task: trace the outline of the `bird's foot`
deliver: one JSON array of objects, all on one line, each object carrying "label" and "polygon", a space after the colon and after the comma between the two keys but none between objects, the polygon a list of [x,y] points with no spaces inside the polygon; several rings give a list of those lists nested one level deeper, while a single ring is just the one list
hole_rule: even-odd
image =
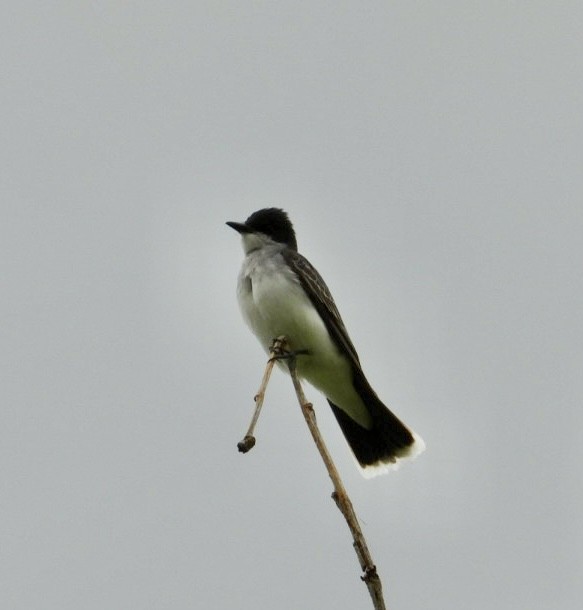
[{"label": "bird's foot", "polygon": [[309,355],[311,350],[305,349],[289,350],[284,347],[285,343],[279,338],[273,340],[273,342],[270,351],[272,355],[269,360],[271,361],[276,360],[294,360],[300,355]]},{"label": "bird's foot", "polygon": [[272,356],[271,356],[270,360],[291,360],[295,359],[300,355],[309,355],[311,350],[305,349],[300,349],[298,350],[282,350],[274,351]]}]

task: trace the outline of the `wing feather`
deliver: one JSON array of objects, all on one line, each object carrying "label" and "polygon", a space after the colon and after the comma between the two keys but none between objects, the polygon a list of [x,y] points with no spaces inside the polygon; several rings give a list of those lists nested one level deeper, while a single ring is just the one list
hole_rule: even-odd
[{"label": "wing feather", "polygon": [[355,348],[351,340],[330,292],[321,276],[309,261],[296,251],[287,248],[283,253],[284,259],[297,276],[303,288],[324,322],[329,333],[337,345],[349,358],[354,368],[360,371],[360,362]]}]

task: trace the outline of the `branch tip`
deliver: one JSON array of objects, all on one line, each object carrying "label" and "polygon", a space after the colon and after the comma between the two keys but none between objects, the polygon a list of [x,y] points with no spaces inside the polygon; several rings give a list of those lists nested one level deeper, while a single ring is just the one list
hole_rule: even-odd
[{"label": "branch tip", "polygon": [[246,435],[243,440],[238,443],[237,447],[240,453],[246,453],[255,446],[256,440],[254,436],[250,435]]}]

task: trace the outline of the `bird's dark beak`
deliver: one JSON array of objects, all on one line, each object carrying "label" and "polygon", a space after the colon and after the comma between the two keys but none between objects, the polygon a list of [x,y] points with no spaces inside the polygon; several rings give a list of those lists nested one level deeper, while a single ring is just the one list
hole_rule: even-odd
[{"label": "bird's dark beak", "polygon": [[247,225],[243,223],[227,221],[226,224],[241,234],[249,233],[253,231],[247,226]]}]

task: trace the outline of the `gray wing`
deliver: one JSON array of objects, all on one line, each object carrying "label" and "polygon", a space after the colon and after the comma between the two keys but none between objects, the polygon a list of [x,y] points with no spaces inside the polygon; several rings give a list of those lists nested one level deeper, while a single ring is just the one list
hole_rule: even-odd
[{"label": "gray wing", "polygon": [[349,357],[354,367],[360,370],[359,358],[350,338],[329,290],[321,276],[307,259],[294,250],[286,249],[282,254],[287,264],[296,274],[303,288],[324,322],[329,333],[340,350]]}]

